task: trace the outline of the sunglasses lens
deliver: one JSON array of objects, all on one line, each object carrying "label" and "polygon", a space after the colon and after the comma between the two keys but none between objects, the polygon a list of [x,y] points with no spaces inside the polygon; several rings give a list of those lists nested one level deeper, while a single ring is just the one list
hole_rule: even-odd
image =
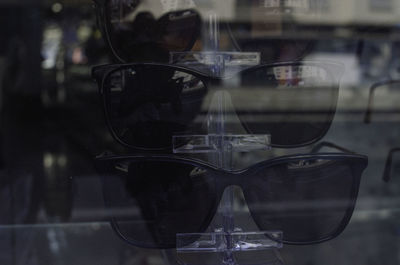
[{"label": "sunglasses lens", "polygon": [[184,10],[182,11],[177,11],[168,13],[162,16],[158,21],[158,29],[160,33],[161,38],[161,42],[159,44],[163,46],[165,50],[172,51],[179,51],[190,50],[199,35],[201,22],[199,14],[193,10]]},{"label": "sunglasses lens", "polygon": [[121,161],[107,161],[106,172],[101,172],[104,176],[103,180],[105,201],[112,217],[112,222],[114,227],[120,235],[133,244],[150,247],[176,247],[176,233],[186,233],[201,232],[206,229],[213,216],[213,209],[216,203],[215,186],[213,181],[206,170],[184,163],[150,161],[133,162]]},{"label": "sunglasses lens", "polygon": [[293,147],[310,144],[320,139],[325,135],[331,124],[335,113],[338,94],[338,82],[331,72],[317,65],[293,65],[293,64],[260,68],[256,70],[246,71],[241,74],[241,86],[238,90],[246,89],[245,101],[242,93],[232,93],[235,107],[240,119],[249,132],[255,134],[261,134],[270,133],[273,146]]},{"label": "sunglasses lens", "polygon": [[201,109],[203,98],[206,93],[206,88],[203,82],[195,76],[169,67],[147,66],[136,66],[134,67],[124,67],[110,73],[106,78],[103,87],[107,120],[111,129],[118,140],[131,147],[151,149],[171,148],[173,135],[189,134],[201,127],[201,122],[194,120]]},{"label": "sunglasses lens", "polygon": [[[361,172],[365,167],[360,161],[344,160],[311,160],[309,161],[296,161],[292,163],[280,164],[258,172],[258,177],[253,180],[250,187],[251,193],[245,194],[251,212],[260,229],[267,230],[283,230],[283,238],[286,243],[310,243],[328,239],[337,235],[344,229],[352,213],[360,180]],[[269,187],[267,193],[265,187]]]},{"label": "sunglasses lens", "polygon": [[[121,59],[126,62],[135,61],[147,61],[168,62],[169,56],[169,52],[190,50],[199,35],[201,22],[199,14],[193,10],[189,9],[181,10],[170,10],[170,7],[158,6],[156,5],[151,8],[147,7],[147,4],[137,0],[109,0],[106,5],[106,29],[108,36],[108,40],[115,54]],[[191,8],[189,6],[181,8]]]}]

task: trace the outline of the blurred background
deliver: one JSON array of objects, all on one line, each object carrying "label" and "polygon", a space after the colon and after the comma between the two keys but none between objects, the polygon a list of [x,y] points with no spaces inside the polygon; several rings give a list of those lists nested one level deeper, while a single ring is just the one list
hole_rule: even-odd
[{"label": "blurred background", "polygon": [[[97,85],[91,78],[91,68],[99,64],[117,62],[106,43],[96,22],[96,14],[92,1],[74,0],[0,0],[0,249],[0,265],[33,264],[75,265],[86,264],[174,264],[174,251],[150,250],[130,246],[117,238],[106,220],[101,184],[93,165],[94,157],[104,151],[127,152],[113,140],[105,124]],[[328,60],[341,63],[345,72],[341,82],[337,113],[330,130],[322,140],[332,142],[369,157],[369,166],[363,175],[357,205],[350,224],[338,238],[322,244],[310,246],[284,246],[281,254],[286,263],[296,265],[345,264],[400,264],[400,153],[393,153],[393,162],[390,168],[392,179],[387,183],[382,181],[385,163],[390,150],[400,146],[400,85],[385,85],[375,89],[373,107],[370,123],[364,123],[372,85],[380,81],[400,79],[400,0],[266,0],[260,1],[230,0],[219,1],[198,0],[189,1],[205,20],[210,10],[218,14],[221,24],[221,49],[232,51],[259,51],[263,62],[295,60]],[[242,164],[248,166],[262,159],[262,153],[238,154]],[[300,150],[272,150],[274,156],[309,150],[305,148]],[[266,8],[260,16],[251,7],[255,4]],[[148,1],[148,9],[156,8],[160,1]],[[192,50],[201,50],[202,42],[197,40]],[[280,5],[285,6],[280,13],[269,9]],[[264,19],[267,15],[269,20],[267,29]],[[249,21],[254,25],[249,29]]]}]

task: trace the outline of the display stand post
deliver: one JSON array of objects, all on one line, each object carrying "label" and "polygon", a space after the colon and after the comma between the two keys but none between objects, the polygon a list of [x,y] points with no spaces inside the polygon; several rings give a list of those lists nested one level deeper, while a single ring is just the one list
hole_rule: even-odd
[{"label": "display stand post", "polygon": [[[194,253],[219,253],[223,255],[216,265],[237,265],[242,263],[237,261],[234,254],[238,252],[252,251],[271,250],[274,255],[272,260],[254,263],[258,265],[275,264],[283,264],[282,260],[276,250],[282,247],[282,231],[245,232],[235,226],[233,205],[234,201],[234,192],[233,187],[228,187],[225,191],[220,204],[219,212],[221,216],[220,227],[213,232],[207,233],[177,234],[177,256],[179,264],[190,265],[194,264],[181,258],[181,254]],[[230,134],[226,127],[226,109],[232,104],[228,93],[217,90],[214,94],[211,104],[213,111],[209,111],[207,118],[207,135],[201,135],[173,136],[174,153],[196,154],[200,153],[207,154],[209,162],[223,170],[233,170],[233,152],[245,152],[270,149],[270,135],[264,135]],[[216,76],[222,76],[228,67],[244,67],[259,63],[259,54],[253,53],[219,52],[219,25],[216,13],[210,13],[207,26],[208,30],[205,46],[208,50],[198,53],[171,53],[171,63],[183,64],[187,67],[197,67],[201,68],[208,67],[209,72]],[[194,237],[199,239],[188,245],[189,239]]]}]

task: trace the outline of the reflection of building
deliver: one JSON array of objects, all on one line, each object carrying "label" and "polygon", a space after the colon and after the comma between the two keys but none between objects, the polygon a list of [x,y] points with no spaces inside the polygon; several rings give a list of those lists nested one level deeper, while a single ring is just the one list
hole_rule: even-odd
[{"label": "reflection of building", "polygon": [[353,25],[375,25],[379,24],[390,25],[395,25],[400,23],[400,1],[394,0],[320,0],[319,5],[319,11],[317,16],[304,16],[299,19],[306,22],[314,22],[325,24],[332,24],[336,25],[339,24],[344,25],[348,24]]},{"label": "reflection of building", "polygon": [[[255,3],[261,8],[264,8],[267,14],[269,9],[279,9],[283,14],[288,15],[292,18],[300,23],[319,23],[329,25],[374,25],[378,24],[393,25],[400,23],[400,1],[394,0],[262,0],[258,1],[238,0],[226,0],[222,1],[214,0],[195,0],[196,9],[199,10],[203,17],[207,16],[210,10],[215,11],[222,20],[234,21],[239,22],[245,20],[249,15],[249,7]],[[164,6],[179,8],[181,2],[185,3],[188,1],[180,0],[164,0],[152,1],[146,0],[146,4],[150,10],[154,4],[154,10],[158,9],[160,4]]]},{"label": "reflection of building", "polygon": [[[260,8],[279,8],[285,15],[290,14],[292,18],[300,23],[314,23],[330,25],[374,25],[378,24],[391,25],[399,24],[400,20],[400,1],[394,0],[264,0],[260,2]],[[243,4],[238,4],[235,14],[230,18],[233,19],[242,16],[248,6]],[[236,0],[235,3],[246,2],[242,0]]]}]

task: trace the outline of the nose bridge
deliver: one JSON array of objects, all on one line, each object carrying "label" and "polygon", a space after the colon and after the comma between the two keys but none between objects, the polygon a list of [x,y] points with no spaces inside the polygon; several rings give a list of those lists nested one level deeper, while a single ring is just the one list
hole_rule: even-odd
[{"label": "nose bridge", "polygon": [[233,86],[237,86],[239,81],[240,81],[240,76],[238,73],[237,75],[231,74],[232,75],[227,75],[219,77],[217,76],[213,76],[209,77],[208,82],[207,80],[207,85],[213,89],[214,90],[228,90]]},{"label": "nose bridge", "polygon": [[227,188],[232,187],[237,187],[241,189],[243,192],[244,188],[242,182],[243,184],[243,174],[233,172],[225,171],[224,170],[223,175],[217,176],[219,178],[218,183],[219,181],[219,188],[222,194]]},{"label": "nose bridge", "polygon": [[208,87],[214,90],[215,89],[220,87],[223,82],[224,81],[220,78],[216,77],[210,77],[207,82]]}]

